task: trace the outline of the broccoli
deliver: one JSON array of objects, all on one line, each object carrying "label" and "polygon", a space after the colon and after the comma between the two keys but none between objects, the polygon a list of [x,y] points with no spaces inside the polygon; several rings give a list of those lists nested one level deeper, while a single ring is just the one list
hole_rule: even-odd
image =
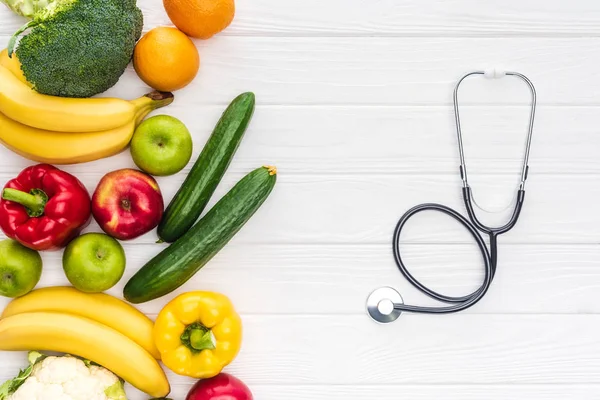
[{"label": "broccoli", "polygon": [[[27,29],[31,31],[21,38],[15,52],[26,78],[39,93],[65,97],[90,97],[103,92],[115,85],[124,72],[132,57],[135,45],[141,36],[143,25],[143,16],[135,0],[0,0],[21,15],[28,16],[33,19],[15,34],[14,39]],[[15,40],[10,40],[9,53],[12,57]]]}]

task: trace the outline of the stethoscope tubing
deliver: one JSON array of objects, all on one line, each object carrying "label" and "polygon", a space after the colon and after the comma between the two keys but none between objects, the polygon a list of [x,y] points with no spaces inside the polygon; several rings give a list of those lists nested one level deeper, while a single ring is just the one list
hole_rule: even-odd
[{"label": "stethoscope tubing", "polygon": [[[405,213],[398,222],[394,231],[393,242],[393,252],[397,267],[407,280],[422,293],[438,301],[455,305],[444,307],[427,307],[402,304],[394,304],[394,309],[398,311],[431,314],[444,314],[455,313],[466,309],[474,305],[484,297],[491,285],[495,272],[496,266],[494,261],[497,249],[496,241],[498,236],[494,233],[490,233],[490,238],[492,254],[488,248],[484,239],[474,224],[455,210],[444,205],[432,203],[426,203],[414,207]],[[412,275],[402,259],[400,248],[400,236],[406,224],[414,215],[425,211],[437,211],[446,214],[460,223],[473,237],[481,253],[484,267],[484,278],[480,287],[472,293],[462,296],[448,296],[435,291],[427,287]]]},{"label": "stethoscope tubing", "polygon": [[[403,215],[398,222],[394,231],[393,242],[393,253],[395,262],[402,275],[417,289],[431,298],[451,305],[440,307],[433,307],[404,304],[400,295],[394,289],[385,287],[379,289],[372,293],[367,302],[367,309],[372,318],[378,322],[385,323],[392,322],[403,312],[407,312],[427,314],[445,314],[454,313],[468,309],[479,302],[485,295],[490,287],[496,272],[498,256],[498,249],[497,244],[498,236],[510,231],[516,224],[520,216],[525,196],[525,183],[528,177],[529,168],[528,164],[532,140],[534,121],[537,102],[537,95],[533,83],[523,74],[516,72],[499,72],[494,70],[491,74],[487,71],[476,71],[465,74],[456,84],[453,95],[460,163],[460,174],[463,185],[462,195],[469,219],[453,209],[443,205],[434,203],[421,204],[412,208]],[[478,219],[474,209],[474,202],[471,188],[468,179],[461,125],[459,101],[459,89],[462,82],[468,77],[475,75],[482,75],[493,78],[499,78],[505,76],[514,76],[525,82],[531,91],[531,110],[519,188],[517,193],[516,202],[512,215],[505,225],[498,227],[488,227]],[[425,211],[436,211],[446,214],[461,224],[473,237],[481,253],[484,269],[484,278],[479,288],[469,294],[462,296],[450,296],[437,292],[426,286],[413,276],[402,259],[400,248],[400,240],[401,234],[407,222],[415,215]],[[378,308],[378,302],[385,300],[390,301],[389,294],[398,300],[393,305],[393,313],[385,316]],[[481,232],[488,236],[490,244],[489,249]]]}]

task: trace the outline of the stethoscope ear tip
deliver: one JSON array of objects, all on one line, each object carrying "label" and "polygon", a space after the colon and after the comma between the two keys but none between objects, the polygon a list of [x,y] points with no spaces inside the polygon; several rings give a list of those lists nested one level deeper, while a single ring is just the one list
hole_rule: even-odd
[{"label": "stethoscope ear tip", "polygon": [[404,304],[403,299],[398,291],[390,287],[381,287],[372,292],[367,299],[367,311],[371,318],[376,322],[383,324],[391,323],[397,320],[401,314],[401,311],[395,308],[395,304]]}]

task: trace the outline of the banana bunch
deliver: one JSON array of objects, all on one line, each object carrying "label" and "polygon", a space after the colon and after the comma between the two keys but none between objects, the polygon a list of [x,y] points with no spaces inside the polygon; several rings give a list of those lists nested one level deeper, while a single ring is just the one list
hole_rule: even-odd
[{"label": "banana bunch", "polygon": [[137,126],[152,110],[169,105],[173,100],[172,93],[153,92],[132,101],[113,98],[90,98],[82,99],[57,97],[40,94],[34,91],[23,77],[17,59],[9,59],[5,50],[0,55],[0,141],[8,148],[24,157],[39,162],[54,164],[73,164],[87,162],[115,155],[127,147]]},{"label": "banana bunch", "polygon": [[153,322],[135,308],[120,300],[105,294],[86,294],[69,287],[55,287],[36,290],[11,302],[4,311],[0,320],[0,351],[27,351],[33,349],[71,354],[88,359],[108,369],[138,389],[153,397],[165,397],[171,390],[164,372],[156,360],[160,357],[152,336]]}]

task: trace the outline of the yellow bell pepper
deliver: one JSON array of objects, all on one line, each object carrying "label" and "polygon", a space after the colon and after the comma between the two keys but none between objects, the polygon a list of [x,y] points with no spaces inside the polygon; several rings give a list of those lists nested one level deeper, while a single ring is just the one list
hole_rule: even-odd
[{"label": "yellow bell pepper", "polygon": [[195,291],[183,294],[175,298],[162,309],[157,318],[154,328],[154,339],[164,364],[175,373],[197,379],[211,378],[219,374],[223,368],[232,362],[239,352],[242,340],[242,322],[229,299],[222,294],[210,292]]}]

